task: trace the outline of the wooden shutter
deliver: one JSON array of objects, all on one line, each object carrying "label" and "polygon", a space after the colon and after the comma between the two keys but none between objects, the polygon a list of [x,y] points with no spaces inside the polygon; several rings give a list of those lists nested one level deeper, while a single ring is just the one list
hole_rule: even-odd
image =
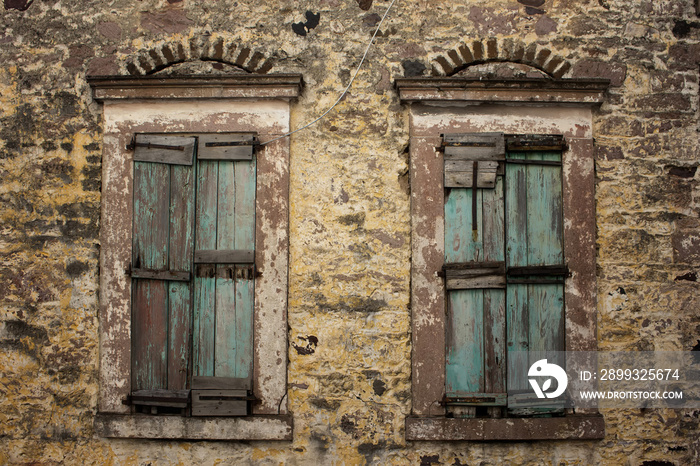
[{"label": "wooden shutter", "polygon": [[[506,210],[506,259],[508,268],[507,303],[507,338],[511,370],[508,375],[508,388],[510,393],[516,392],[531,393],[527,375],[528,367],[536,361],[527,359],[525,351],[565,351],[564,282],[566,271],[563,248],[562,177],[561,155],[564,144],[562,136],[507,137],[505,202]],[[510,407],[513,414],[539,414],[560,410],[556,404],[548,400],[545,407],[534,409],[530,407],[523,409]]]},{"label": "wooden shutter", "polygon": [[[506,136],[497,133],[448,135],[444,137],[446,198],[445,205],[445,281],[447,293],[448,319],[446,346],[446,400],[448,405],[466,407],[452,410],[458,415],[475,416],[477,406],[487,406],[489,415],[498,416],[506,402],[506,390],[530,390],[527,380],[528,360],[518,361],[519,370],[506,374],[506,358],[523,356],[511,351],[564,351],[563,281],[566,270],[563,261],[561,154],[564,144],[562,136]],[[463,171],[456,173],[454,160],[470,162]],[[533,414],[532,410],[511,411],[512,414]],[[488,170],[486,175],[479,173],[483,165]]]},{"label": "wooden shutter", "polygon": [[[132,391],[141,393],[145,399],[149,390],[160,400],[172,398],[164,395],[162,390],[178,391],[187,388],[190,356],[191,300],[191,288],[194,205],[194,182],[193,161],[195,138],[187,137],[136,135],[134,147],[134,168],[133,235],[131,275],[133,280],[132,319]],[[168,402],[156,401],[150,406],[167,406]]]},{"label": "wooden shutter", "polygon": [[[449,404],[460,406],[501,406],[505,404],[505,304],[504,219],[504,191],[503,176],[498,174],[499,163],[504,159],[503,135],[498,133],[449,135],[444,137],[446,199],[445,204],[445,275],[447,290],[448,322],[446,340],[446,396]],[[462,415],[474,415],[473,407],[461,410]],[[461,172],[454,169],[459,163],[463,163]]]},{"label": "wooden shutter", "polygon": [[[252,332],[254,297],[255,194],[256,178],[256,161],[252,158],[254,138],[243,135],[211,135],[199,139],[194,263],[195,267],[194,290],[195,301],[194,314],[194,376],[240,379],[246,388],[251,389],[253,349]],[[206,401],[208,395],[198,394],[198,399]],[[229,414],[240,414],[240,410],[232,409]],[[240,144],[242,140],[248,141],[247,145]]]}]

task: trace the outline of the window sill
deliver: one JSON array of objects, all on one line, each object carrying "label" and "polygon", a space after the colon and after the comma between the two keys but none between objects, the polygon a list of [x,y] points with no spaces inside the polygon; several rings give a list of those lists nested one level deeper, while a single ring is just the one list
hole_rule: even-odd
[{"label": "window sill", "polygon": [[122,438],[200,440],[292,440],[293,423],[291,415],[263,415],[243,417],[195,417],[135,415],[98,414],[95,419],[94,426],[97,436],[109,438]]},{"label": "window sill", "polygon": [[406,419],[406,439],[412,441],[521,441],[544,440],[593,440],[605,438],[605,423],[602,415],[572,415],[567,417],[549,418],[536,418],[474,419],[410,417]]}]

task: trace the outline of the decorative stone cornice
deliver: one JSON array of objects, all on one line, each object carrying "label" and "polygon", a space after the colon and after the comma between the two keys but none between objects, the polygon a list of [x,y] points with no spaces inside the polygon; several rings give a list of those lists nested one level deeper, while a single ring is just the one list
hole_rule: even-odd
[{"label": "decorative stone cornice", "polygon": [[140,77],[120,76],[88,77],[88,81],[93,91],[93,98],[98,101],[111,100],[142,99],[200,99],[223,98],[278,98],[289,99],[296,98],[299,94],[303,84],[302,76],[297,74],[253,75],[240,74],[232,75],[198,76],[144,76]]},{"label": "decorative stone cornice", "polygon": [[435,101],[472,103],[476,104],[489,103],[554,104],[577,105],[600,105],[603,101],[605,92],[609,85],[609,80],[603,79],[519,79],[438,78],[396,78],[395,83],[401,102]]}]

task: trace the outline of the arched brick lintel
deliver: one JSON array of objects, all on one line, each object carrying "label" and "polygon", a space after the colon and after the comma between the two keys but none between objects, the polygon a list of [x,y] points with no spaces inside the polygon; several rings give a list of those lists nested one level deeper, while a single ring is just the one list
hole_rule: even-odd
[{"label": "arched brick lintel", "polygon": [[235,40],[222,37],[196,36],[191,38],[178,41],[167,41],[161,42],[139,52],[126,61],[125,68],[126,73],[133,76],[149,75],[177,64],[190,61],[214,61],[234,66],[250,73],[264,74],[272,69],[273,63],[265,54]]},{"label": "arched brick lintel", "polygon": [[482,40],[475,40],[471,42],[464,42],[445,54],[434,57],[431,64],[431,71],[434,76],[451,76],[472,65],[491,62],[508,62],[519,63],[534,67],[554,78],[562,78],[571,68],[571,63],[562,57],[553,53],[550,49],[535,43],[527,44],[517,40],[509,39],[499,40],[494,37]]}]

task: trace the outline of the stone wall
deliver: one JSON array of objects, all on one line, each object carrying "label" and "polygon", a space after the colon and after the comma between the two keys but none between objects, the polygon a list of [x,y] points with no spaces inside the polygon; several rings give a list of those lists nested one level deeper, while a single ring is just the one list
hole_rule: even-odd
[{"label": "stone wall", "polygon": [[292,105],[292,128],[308,123],[329,108],[352,77],[369,40],[390,2],[383,0],[310,0],[306,3],[278,1],[142,0],[61,2],[53,0],[4,0],[0,41],[0,343],[0,464],[573,464],[684,465],[700,462],[700,410],[606,410],[605,440],[520,443],[411,443],[404,440],[404,419],[411,411],[410,188],[408,181],[408,112],[393,87],[394,77],[498,72],[498,66],[474,72],[473,64],[509,60],[562,77],[602,77],[612,81],[604,104],[595,112],[598,297],[598,346],[605,350],[700,350],[700,325],[697,276],[700,259],[698,164],[698,72],[700,68],[700,21],[691,0],[580,0],[396,1],[348,95],[325,119],[291,138],[291,171],[288,401],[295,422],[292,442],[178,442],[100,439],[93,433],[93,420],[97,409],[100,192],[102,147],[100,106],[92,100],[86,75],[141,75],[188,65],[196,72],[302,73],[306,83],[301,98]]}]

